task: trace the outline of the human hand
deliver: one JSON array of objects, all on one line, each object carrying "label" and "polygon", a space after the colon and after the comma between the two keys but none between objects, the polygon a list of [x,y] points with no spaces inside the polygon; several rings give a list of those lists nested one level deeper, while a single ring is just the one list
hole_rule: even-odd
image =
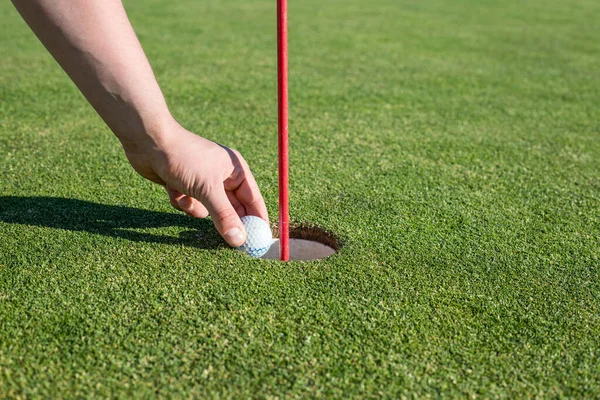
[{"label": "human hand", "polygon": [[186,130],[174,121],[158,144],[143,146],[138,143],[134,146],[124,145],[125,152],[134,169],[142,176],[165,187],[169,195],[171,204],[178,209],[193,217],[204,218],[210,214],[217,230],[229,245],[237,247],[245,243],[245,232],[240,217],[247,215],[256,215],[268,222],[268,215],[263,198],[246,162],[238,152],[196,135]]},{"label": "human hand", "polygon": [[210,214],[218,231],[231,246],[238,246],[244,243],[246,235],[239,216],[256,215],[269,222],[264,201],[246,162],[238,152],[200,137],[182,128],[172,117],[147,59],[135,34],[120,0],[86,1],[12,0],[19,12],[102,118],[123,144],[127,157],[136,171],[147,179],[165,186],[173,206],[194,217],[202,218]]}]

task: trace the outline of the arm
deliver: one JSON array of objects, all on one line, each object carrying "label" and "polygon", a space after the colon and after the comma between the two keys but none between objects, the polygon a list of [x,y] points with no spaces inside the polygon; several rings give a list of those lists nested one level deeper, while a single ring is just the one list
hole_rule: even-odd
[{"label": "arm", "polygon": [[268,221],[266,207],[255,181],[245,161],[238,152],[202,138],[182,128],[171,115],[147,59],[133,30],[120,0],[12,0],[15,6],[37,36],[73,81],[101,117],[119,139],[131,164],[142,176],[167,188],[172,205],[195,217],[205,217],[210,213],[218,231],[231,246],[241,245],[245,239],[244,230],[239,217],[246,215],[257,215]]}]

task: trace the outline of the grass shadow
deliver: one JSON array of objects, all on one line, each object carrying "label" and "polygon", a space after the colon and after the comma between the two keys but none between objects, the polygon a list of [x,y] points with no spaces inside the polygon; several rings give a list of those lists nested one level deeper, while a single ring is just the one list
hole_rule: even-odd
[{"label": "grass shadow", "polygon": [[[210,221],[191,218],[183,214],[160,212],[121,206],[107,205],[74,199],[53,197],[36,197],[0,196],[0,222],[61,229],[71,231],[81,231],[139,242],[159,243],[163,244],[184,245],[204,249],[215,249],[227,246],[215,229]],[[178,237],[137,231],[152,228],[160,228],[163,227],[176,227],[187,228]]]}]

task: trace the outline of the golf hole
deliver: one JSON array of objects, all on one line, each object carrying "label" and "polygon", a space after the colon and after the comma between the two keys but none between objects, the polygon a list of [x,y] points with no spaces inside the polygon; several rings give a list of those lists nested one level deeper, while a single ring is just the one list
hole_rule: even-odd
[{"label": "golf hole", "polygon": [[[290,260],[305,260],[303,261],[323,259],[337,253],[334,249],[322,243],[304,239],[289,238],[290,256]],[[262,256],[261,259],[280,260],[280,252],[279,239],[275,239],[273,244],[265,255]]]},{"label": "golf hole", "polygon": [[[290,228],[289,251],[290,249],[290,260],[295,260],[306,261],[323,259],[335,254],[339,248],[339,242],[333,234],[319,228],[310,226],[299,226]],[[280,260],[280,240],[276,238],[273,244],[268,251],[261,259],[272,260]]]},{"label": "golf hole", "polygon": [[[290,228],[290,261],[296,260],[301,261],[319,260],[326,258],[335,254],[339,248],[339,242],[334,235],[320,228],[312,226],[298,226]],[[276,238],[268,252],[260,258],[264,260],[279,260],[279,239]]]}]

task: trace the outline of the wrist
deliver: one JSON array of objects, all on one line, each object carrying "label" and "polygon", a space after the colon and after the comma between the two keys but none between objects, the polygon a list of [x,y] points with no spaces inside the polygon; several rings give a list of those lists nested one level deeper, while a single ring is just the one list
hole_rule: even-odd
[{"label": "wrist", "polygon": [[120,129],[113,129],[113,131],[120,141],[124,149],[128,153],[146,153],[157,151],[164,147],[170,136],[179,126],[169,112],[154,114],[146,118],[139,117],[135,118],[138,121]]}]

